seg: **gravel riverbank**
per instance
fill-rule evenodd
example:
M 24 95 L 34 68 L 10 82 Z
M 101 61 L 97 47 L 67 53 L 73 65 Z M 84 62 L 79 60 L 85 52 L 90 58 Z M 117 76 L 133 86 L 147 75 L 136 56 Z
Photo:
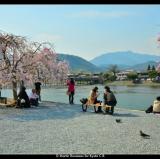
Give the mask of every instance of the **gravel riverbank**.
M 39 107 L 35 107 L 26 109 L 4 108 L 0 108 L 0 154 L 160 154 L 160 145 L 159 141 L 160 137 L 160 115 L 156 114 L 147 114 L 142 111 L 136 111 L 116 108 L 114 116 L 94 113 L 93 108 L 89 108 L 87 112 L 82 112 L 81 105 L 70 105 L 62 103 L 42 102 Z M 152 137 L 149 139 L 145 139 L 141 137 L 139 131 L 141 130 Z M 117 123 L 115 119 L 121 119 L 123 123 Z

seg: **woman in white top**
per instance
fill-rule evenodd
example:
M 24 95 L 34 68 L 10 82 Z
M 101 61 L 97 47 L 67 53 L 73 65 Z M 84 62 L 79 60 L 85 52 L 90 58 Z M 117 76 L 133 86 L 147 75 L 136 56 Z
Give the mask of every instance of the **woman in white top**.
M 38 102 L 39 96 L 37 94 L 35 89 L 32 89 L 32 91 L 29 97 L 30 100 L 30 104 L 33 105 L 38 106 Z
M 152 105 L 144 112 L 149 113 L 153 113 L 151 112 L 156 113 L 160 113 L 160 97 L 159 95 L 156 99 L 155 101 L 154 99 L 153 105 Z
M 157 101 L 156 99 L 153 103 L 153 113 L 160 113 L 160 97 L 157 97 Z

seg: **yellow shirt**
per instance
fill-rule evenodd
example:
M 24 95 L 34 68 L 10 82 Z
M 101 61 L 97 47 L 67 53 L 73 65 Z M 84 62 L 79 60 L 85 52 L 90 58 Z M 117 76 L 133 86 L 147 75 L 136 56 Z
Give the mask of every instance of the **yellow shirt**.
M 95 99 L 98 97 L 98 96 L 97 92 L 91 91 L 88 99 L 89 104 L 94 104 Z

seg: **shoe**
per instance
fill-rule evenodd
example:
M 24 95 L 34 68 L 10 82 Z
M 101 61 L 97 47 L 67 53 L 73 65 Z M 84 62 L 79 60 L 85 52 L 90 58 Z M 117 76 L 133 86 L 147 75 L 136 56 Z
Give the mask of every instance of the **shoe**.
M 113 112 L 108 113 L 111 115 L 113 115 Z
M 97 113 L 103 113 L 103 111 L 97 111 Z

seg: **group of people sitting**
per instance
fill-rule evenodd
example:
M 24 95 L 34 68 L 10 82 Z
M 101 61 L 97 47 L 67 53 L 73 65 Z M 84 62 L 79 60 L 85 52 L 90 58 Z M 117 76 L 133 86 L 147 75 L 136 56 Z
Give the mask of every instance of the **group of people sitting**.
M 111 116 L 114 112 L 114 106 L 116 106 L 117 102 L 116 98 L 114 94 L 110 89 L 110 87 L 106 86 L 104 87 L 103 102 L 104 105 L 108 105 L 111 106 L 111 110 L 110 112 L 108 108 L 107 108 L 104 110 L 105 112 L 111 114 Z M 86 104 L 88 102 L 90 104 L 102 103 L 102 101 L 101 101 L 97 99 L 100 94 L 98 91 L 98 87 L 94 87 L 91 91 L 89 97 L 90 98 L 84 98 L 80 100 L 82 104 Z M 101 105 L 100 107 L 99 105 L 97 113 L 98 112 L 103 112 L 102 109 Z
M 28 96 L 26 92 L 26 88 L 23 86 L 22 86 L 18 95 L 17 104 L 16 108 L 24 108 L 22 107 L 27 108 L 31 107 L 31 105 L 38 106 L 38 102 L 39 96 L 36 92 L 36 89 L 32 89 L 32 91 L 30 95 Z

